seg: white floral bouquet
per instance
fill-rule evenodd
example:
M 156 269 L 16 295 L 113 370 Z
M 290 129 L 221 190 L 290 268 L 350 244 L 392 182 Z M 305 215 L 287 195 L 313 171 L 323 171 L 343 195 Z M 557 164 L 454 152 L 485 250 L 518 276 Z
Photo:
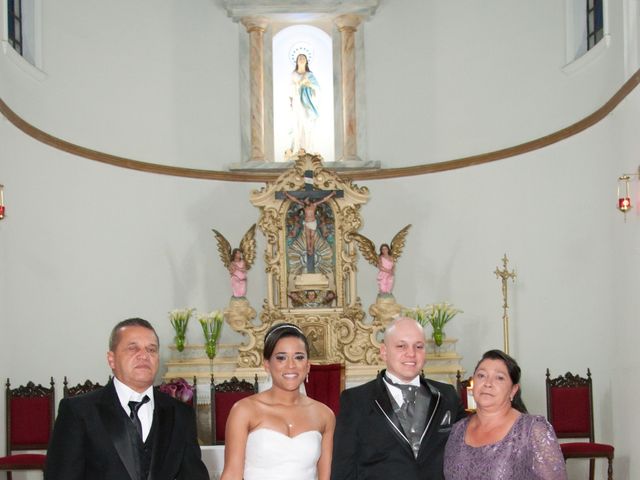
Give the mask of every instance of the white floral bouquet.
M 429 324 L 433 330 L 432 336 L 436 345 L 441 346 L 443 342 L 444 334 L 443 330 L 445 325 L 455 317 L 458 313 L 462 313 L 463 311 L 446 302 L 441 302 L 427 305 L 423 308 L 417 306 L 411 309 L 404 309 L 403 314 L 418 321 L 423 327 Z
M 223 314 L 219 311 L 213 311 L 207 314 L 203 314 L 199 316 L 199 321 L 202 327 L 205 339 L 205 350 L 207 355 L 211 360 L 215 357 L 217 348 L 217 342 L 220 335 L 223 323 Z
M 183 309 L 176 309 L 169 312 L 170 321 L 175 332 L 176 347 L 179 352 L 184 351 L 185 344 L 186 332 L 189 320 L 195 309 L 191 308 L 185 308 Z

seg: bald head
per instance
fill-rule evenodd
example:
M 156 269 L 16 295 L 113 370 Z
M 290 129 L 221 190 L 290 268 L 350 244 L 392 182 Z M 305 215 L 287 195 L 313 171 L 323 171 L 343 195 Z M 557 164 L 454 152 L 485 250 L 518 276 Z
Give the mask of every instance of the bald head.
M 403 382 L 409 382 L 419 375 L 425 363 L 425 335 L 423 327 L 416 320 L 406 317 L 400 317 L 391 322 L 385 331 L 384 341 L 380 349 L 380 354 L 387 366 L 387 371 L 395 376 Z
M 392 339 L 397 332 L 416 331 L 423 341 L 425 340 L 425 335 L 423 327 L 419 324 L 416 320 L 409 317 L 397 317 L 389 324 L 385 330 L 384 339 L 385 345 L 388 341 L 388 340 Z

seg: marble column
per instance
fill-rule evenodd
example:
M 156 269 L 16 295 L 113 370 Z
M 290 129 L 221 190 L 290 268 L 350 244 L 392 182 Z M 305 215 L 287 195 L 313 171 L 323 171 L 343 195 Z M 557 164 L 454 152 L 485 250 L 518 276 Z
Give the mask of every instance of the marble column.
M 251 156 L 250 160 L 264 162 L 265 158 L 264 131 L 264 75 L 263 60 L 264 52 L 263 35 L 268 24 L 267 19 L 260 17 L 245 17 L 240 21 L 245 27 L 249 35 L 250 79 L 250 100 Z
M 341 58 L 342 80 L 342 109 L 343 131 L 343 151 L 342 160 L 347 161 L 354 160 L 358 160 L 357 153 L 357 133 L 356 110 L 356 72 L 355 49 L 355 33 L 361 21 L 361 16 L 350 14 L 340 16 L 335 19 L 336 25 L 341 34 Z

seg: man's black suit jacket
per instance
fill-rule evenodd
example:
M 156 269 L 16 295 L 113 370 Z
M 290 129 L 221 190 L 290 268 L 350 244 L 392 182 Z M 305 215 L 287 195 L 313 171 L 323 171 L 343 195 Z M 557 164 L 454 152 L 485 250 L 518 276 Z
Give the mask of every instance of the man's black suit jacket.
M 125 422 L 130 421 L 119 402 L 113 382 L 109 382 L 104 388 L 87 394 L 61 400 L 52 438 L 48 450 L 44 476 L 45 480 L 136 480 L 133 454 Z M 195 415 L 192 408 L 155 389 L 153 428 L 157 430 L 152 455 L 149 480 L 210 480 L 207 470 L 201 459 L 201 454 L 197 439 Z
M 453 423 L 465 416 L 464 410 L 456 391 L 451 385 L 421 378 L 421 382 L 425 385 L 431 395 L 430 407 L 418 457 L 415 458 L 409 442 L 405 437 L 399 422 L 393 411 L 393 406 L 383 379 L 383 370 L 374 381 L 343 391 L 340 401 L 340 410 L 335 428 L 331 480 L 386 480 L 395 478 L 405 480 L 443 480 L 443 464 L 444 448 Z

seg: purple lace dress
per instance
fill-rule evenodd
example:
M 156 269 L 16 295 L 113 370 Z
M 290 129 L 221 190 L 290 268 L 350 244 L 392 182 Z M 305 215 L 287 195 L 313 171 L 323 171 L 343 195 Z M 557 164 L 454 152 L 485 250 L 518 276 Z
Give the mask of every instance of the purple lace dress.
M 496 443 L 479 447 L 471 447 L 465 443 L 464 438 L 469 418 L 463 419 L 454 425 L 446 445 L 444 461 L 445 480 L 567 480 L 567 475 L 564 460 L 553 429 L 544 417 L 535 415 L 521 414 L 506 436 Z

